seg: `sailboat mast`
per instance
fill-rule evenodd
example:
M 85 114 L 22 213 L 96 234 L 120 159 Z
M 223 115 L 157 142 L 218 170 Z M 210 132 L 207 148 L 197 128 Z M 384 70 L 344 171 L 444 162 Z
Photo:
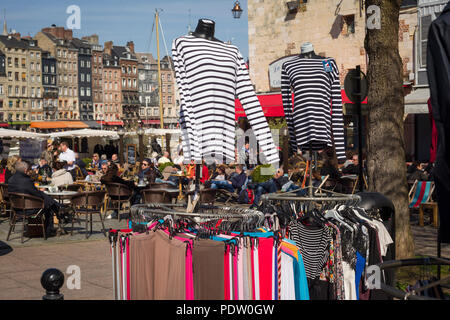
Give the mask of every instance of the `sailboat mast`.
M 160 58 L 159 37 L 159 15 L 157 9 L 156 11 L 156 16 L 155 20 L 156 24 L 156 31 L 157 47 L 157 51 L 158 71 L 158 77 L 159 97 L 159 101 L 160 121 L 160 126 L 162 130 L 164 128 L 163 123 L 163 108 L 162 91 L 161 70 Z

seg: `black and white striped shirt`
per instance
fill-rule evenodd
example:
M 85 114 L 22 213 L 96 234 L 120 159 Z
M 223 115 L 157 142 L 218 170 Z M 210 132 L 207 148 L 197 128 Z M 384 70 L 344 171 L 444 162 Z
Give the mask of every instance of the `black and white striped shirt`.
M 289 225 L 289 238 L 294 241 L 296 245 L 299 249 L 302 255 L 307 278 L 314 279 L 319 276 L 329 257 L 329 244 L 332 239 L 328 228 L 324 227 L 320 228 L 304 226 L 300 221 L 294 220 Z
M 174 40 L 172 48 L 172 56 L 174 64 L 176 79 L 180 95 L 180 124 L 182 132 L 182 142 L 185 159 L 199 161 L 203 158 L 214 156 L 220 163 L 224 156 L 227 161 L 233 162 L 235 158 L 235 96 L 239 99 L 242 104 L 254 134 L 265 157 L 266 163 L 277 163 L 279 159 L 272 135 L 258 99 L 254 91 L 244 60 L 237 47 L 233 45 L 188 35 L 180 37 Z
M 295 150 L 299 149 L 309 150 L 310 144 L 313 150 L 320 150 L 327 146 L 333 146 L 333 139 L 337 156 L 339 160 L 345 159 L 345 152 L 342 107 L 342 102 L 339 73 L 335 60 L 331 58 L 324 59 L 316 58 L 311 59 L 298 57 L 285 62 L 282 67 L 281 87 L 284 110 L 290 136 L 291 147 Z M 292 96 L 291 89 L 294 94 L 294 107 L 292 107 Z

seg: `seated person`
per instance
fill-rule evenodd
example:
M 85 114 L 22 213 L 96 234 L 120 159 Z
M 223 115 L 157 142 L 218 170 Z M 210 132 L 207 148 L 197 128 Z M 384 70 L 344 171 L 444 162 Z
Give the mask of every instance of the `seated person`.
M 120 161 L 117 154 L 112 154 L 111 158 L 111 162 L 117 165 L 120 165 Z
M 35 172 L 37 175 L 50 177 L 52 176 L 52 170 L 48 164 L 47 160 L 45 158 L 41 158 L 39 161 L 39 165 L 38 166 L 35 170 Z
M 156 178 L 155 181 L 157 183 L 167 183 L 175 187 L 178 186 L 179 181 L 177 177 L 171 176 L 171 174 L 176 174 L 178 170 L 175 168 L 171 166 L 166 166 L 162 172 L 163 178 Z
M 254 202 L 250 208 L 256 208 L 259 204 L 260 198 L 262 194 L 269 193 L 273 193 L 278 191 L 282 189 L 283 185 L 289 182 L 289 178 L 284 176 L 284 170 L 281 168 L 279 168 L 271 179 L 263 183 L 259 183 L 255 186 L 253 186 L 254 191 Z
M 196 170 L 195 160 L 191 160 L 191 162 L 186 167 L 186 178 L 189 179 L 194 179 L 195 175 L 195 168 Z
M 108 168 L 108 164 L 107 163 L 103 163 L 101 166 L 101 170 L 98 170 L 94 175 L 90 175 L 86 176 L 85 180 L 87 181 L 94 182 L 100 182 L 101 178 L 104 174 L 106 174 Z
M 169 152 L 167 151 L 165 151 L 163 155 L 163 156 L 158 159 L 158 164 L 164 164 L 162 163 L 172 162 L 170 158 Z
M 20 193 L 34 196 L 40 198 L 44 200 L 44 207 L 45 225 L 46 235 L 51 236 L 56 233 L 53 227 L 53 214 L 58 214 L 60 206 L 58 202 L 43 192 L 38 190 L 35 186 L 29 175 L 26 173 L 29 172 L 29 166 L 27 162 L 21 161 L 16 163 L 15 168 L 16 172 L 9 178 L 8 183 L 8 193 Z M 31 215 L 37 212 L 32 210 L 28 213 Z
M 211 181 L 215 180 L 218 181 L 222 181 L 227 180 L 226 170 L 224 166 L 218 166 L 216 170 L 211 177 Z
M 159 170 L 155 167 L 151 159 L 147 158 L 145 158 L 142 162 L 141 166 L 141 170 L 138 172 L 137 176 L 139 180 L 143 180 L 146 179 L 150 183 L 154 183 L 157 178 L 161 179 L 164 177 L 163 176 Z
M 100 158 L 98 153 L 94 153 L 93 155 L 91 165 L 90 163 L 91 168 L 97 169 L 101 169 L 100 162 Z
M 246 173 L 243 169 L 243 165 L 239 164 L 235 166 L 235 172 L 236 174 L 232 176 L 229 180 L 225 180 L 221 181 L 217 180 L 211 182 L 211 188 L 214 189 L 224 189 L 230 192 L 234 192 L 236 189 L 240 191 L 240 190 L 246 181 L 247 177 Z
M 359 174 L 358 159 L 358 154 L 354 154 L 352 157 L 352 163 L 347 165 L 346 167 L 342 168 L 342 173 L 345 174 L 350 174 L 357 175 Z
M 338 162 L 336 157 L 332 148 L 327 148 L 322 154 L 323 158 L 324 156 L 324 161 L 320 170 L 321 177 L 322 176 L 326 176 L 328 175 L 330 180 L 335 180 L 339 179 L 342 175 L 338 168 Z
M 134 191 L 130 199 L 131 206 L 132 205 L 139 203 L 141 198 L 140 196 L 139 189 L 135 187 L 134 181 L 125 180 L 118 176 L 118 168 L 116 164 L 112 163 L 107 168 L 106 173 L 102 176 L 100 180 L 102 184 L 116 183 L 124 185 Z M 117 211 L 107 216 L 107 219 L 117 218 Z M 112 199 L 115 200 L 115 196 L 111 196 Z
M 412 165 L 411 166 L 410 173 L 407 174 L 407 180 L 413 182 L 416 180 L 423 181 L 427 181 L 428 179 L 428 174 L 424 171 L 423 166 L 419 161 L 414 161 Z
M 73 184 L 73 178 L 71 174 L 65 169 L 66 163 L 67 162 L 54 162 L 52 178 L 51 182 L 51 186 L 55 186 L 57 187 L 66 185 Z
M 86 166 L 85 162 L 80 159 L 78 153 L 75 153 L 75 163 L 80 169 L 84 179 L 88 174 L 87 169 L 86 171 Z

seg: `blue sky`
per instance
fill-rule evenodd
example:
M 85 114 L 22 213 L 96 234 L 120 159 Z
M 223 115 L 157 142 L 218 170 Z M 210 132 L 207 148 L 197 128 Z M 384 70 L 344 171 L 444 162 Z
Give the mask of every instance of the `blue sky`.
M 0 5 L 1 13 L 0 20 L 3 27 L 3 9 L 5 9 L 8 30 L 13 29 L 25 36 L 28 35 L 33 36 L 44 27 L 54 24 L 58 26 L 66 26 L 66 22 L 69 16 L 66 12 L 67 6 L 76 5 L 81 8 L 81 30 L 73 30 L 76 37 L 94 34 L 98 34 L 100 43 L 111 40 L 117 45 L 125 45 L 127 41 L 135 41 L 135 51 L 156 53 L 156 35 L 154 29 L 151 42 L 150 41 L 156 8 L 161 9 L 160 16 L 163 31 L 169 53 L 171 48 L 172 40 L 179 36 L 187 34 L 189 22 L 194 30 L 199 18 L 213 19 L 216 23 L 216 37 L 223 41 L 230 41 L 238 47 L 246 59 L 248 55 L 248 37 L 247 0 L 239 1 L 244 11 L 240 19 L 233 19 L 231 11 L 235 0 L 93 0 L 88 1 L 64 0 L 41 0 L 37 1 L 27 0 L 15 0 L 13 1 L 2 1 Z M 167 53 L 163 41 L 162 34 L 160 34 L 160 51 L 161 57 Z

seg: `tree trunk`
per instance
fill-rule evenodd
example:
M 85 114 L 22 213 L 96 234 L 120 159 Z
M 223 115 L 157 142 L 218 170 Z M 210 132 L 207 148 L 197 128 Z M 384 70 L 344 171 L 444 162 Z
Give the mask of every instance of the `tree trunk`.
M 402 62 L 399 54 L 398 45 L 400 0 L 366 0 L 366 11 L 369 6 L 374 5 L 380 7 L 381 29 L 366 30 L 365 47 L 369 60 L 367 75 L 369 84 L 368 103 L 368 108 L 367 164 L 369 190 L 384 194 L 394 203 L 395 211 L 396 234 L 395 238 L 396 252 L 396 259 L 411 258 L 414 254 L 414 243 L 411 231 L 409 218 L 408 189 L 406 178 L 406 171 L 403 116 L 404 112 L 404 101 L 402 71 Z

